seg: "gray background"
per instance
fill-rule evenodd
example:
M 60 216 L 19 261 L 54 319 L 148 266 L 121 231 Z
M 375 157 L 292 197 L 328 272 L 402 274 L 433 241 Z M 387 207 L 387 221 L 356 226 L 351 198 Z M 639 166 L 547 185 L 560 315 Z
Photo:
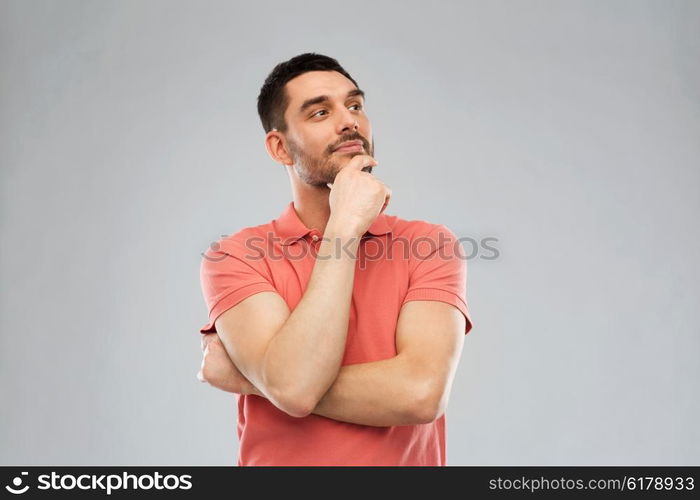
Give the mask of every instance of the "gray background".
M 265 2 L 170 2 L 0 1 L 1 316 L 0 359 L 0 464 L 55 465 L 235 464 L 237 450 L 235 397 L 198 382 L 200 327 L 207 319 L 199 282 L 200 253 L 219 236 L 275 218 L 292 198 L 284 169 L 267 156 L 255 104 L 262 81 L 276 63 L 310 50 L 336 57 L 365 90 L 376 141 L 377 175 L 394 189 L 388 214 L 446 224 L 461 237 L 497 237 L 498 258 L 485 251 L 468 261 L 468 298 L 475 324 L 466 341 L 448 411 L 448 464 L 521 465 L 700 464 L 698 302 L 700 283 L 697 216 L 700 211 L 700 3 L 675 1 L 379 2 Z

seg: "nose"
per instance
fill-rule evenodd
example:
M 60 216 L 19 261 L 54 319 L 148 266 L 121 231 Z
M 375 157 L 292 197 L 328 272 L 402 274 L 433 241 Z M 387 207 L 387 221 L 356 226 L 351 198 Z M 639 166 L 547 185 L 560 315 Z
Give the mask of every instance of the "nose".
M 349 130 L 358 131 L 359 127 L 359 124 L 357 119 L 350 111 L 346 109 L 345 113 L 343 114 L 342 119 L 340 124 L 341 128 L 341 133 L 346 132 Z

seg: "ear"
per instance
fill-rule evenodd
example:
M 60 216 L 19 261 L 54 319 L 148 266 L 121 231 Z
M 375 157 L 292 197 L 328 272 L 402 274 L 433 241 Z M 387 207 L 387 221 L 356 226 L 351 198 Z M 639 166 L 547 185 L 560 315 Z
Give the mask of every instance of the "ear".
M 275 162 L 280 163 L 286 166 L 291 165 L 294 163 L 290 155 L 288 154 L 283 135 L 277 130 L 277 129 L 273 129 L 265 136 L 265 145 L 269 155 Z

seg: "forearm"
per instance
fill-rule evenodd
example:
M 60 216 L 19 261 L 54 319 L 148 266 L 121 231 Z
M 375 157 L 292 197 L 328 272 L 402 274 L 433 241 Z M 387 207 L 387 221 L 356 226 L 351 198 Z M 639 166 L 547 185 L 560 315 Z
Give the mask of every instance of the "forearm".
M 428 397 L 430 393 L 424 379 L 420 379 L 414 362 L 412 367 L 407 359 L 399 355 L 389 359 L 373 362 L 342 366 L 333 384 L 310 413 L 341 421 L 363 425 L 378 426 L 410 425 L 423 423 L 432 410 L 434 402 Z M 209 383 L 222 390 L 239 394 L 251 394 L 268 398 L 265 394 L 243 376 L 236 368 L 233 362 L 227 358 L 227 363 L 219 363 L 207 372 Z
M 263 375 L 266 387 L 274 387 L 276 394 L 280 397 L 309 401 L 309 412 L 330 387 L 338 373 L 345 349 L 359 238 L 341 229 L 331 217 L 317 252 L 316 261 L 304 295 L 280 330 L 271 340 L 267 347 L 263 364 Z
M 399 355 L 389 359 L 373 362 L 342 366 L 338 376 L 328 391 L 319 402 L 312 413 L 336 420 L 363 425 L 378 426 L 413 425 L 424 423 L 423 407 L 432 405 L 428 397 L 430 388 L 416 376 L 416 366 L 410 367 L 407 359 Z

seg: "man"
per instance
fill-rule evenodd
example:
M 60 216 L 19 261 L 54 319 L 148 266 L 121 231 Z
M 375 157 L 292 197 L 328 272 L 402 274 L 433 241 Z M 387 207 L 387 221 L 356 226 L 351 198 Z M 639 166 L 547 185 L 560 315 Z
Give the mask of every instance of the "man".
M 258 111 L 266 134 L 265 144 L 270 157 L 287 168 L 294 198 L 277 219 L 221 239 L 205 252 L 201 267 L 202 288 L 209 311 L 209 323 L 201 328 L 204 358 L 198 378 L 217 388 L 238 394 L 239 465 L 445 465 L 445 410 L 464 339 L 472 325 L 466 301 L 466 260 L 458 240 L 448 227 L 384 214 L 392 191 L 372 174 L 374 147 L 371 125 L 364 108 L 364 93 L 334 58 L 308 52 L 277 65 L 265 81 L 258 98 Z

